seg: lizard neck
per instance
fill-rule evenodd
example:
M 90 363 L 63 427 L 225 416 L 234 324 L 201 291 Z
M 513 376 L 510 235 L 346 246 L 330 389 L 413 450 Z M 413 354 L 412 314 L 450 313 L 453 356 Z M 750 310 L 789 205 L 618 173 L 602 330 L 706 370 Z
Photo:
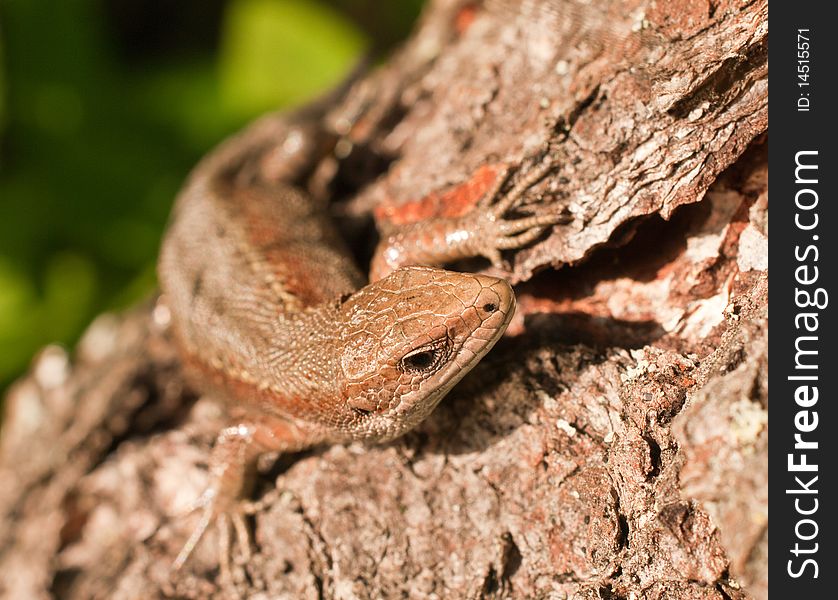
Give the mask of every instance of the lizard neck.
M 301 409 L 304 414 L 297 415 L 303 417 L 331 413 L 335 410 L 343 375 L 340 366 L 341 347 L 339 340 L 342 325 L 335 303 L 328 303 L 282 316 L 276 323 L 267 355 L 260 358 L 264 363 L 265 379 L 272 382 L 270 388 L 283 399 L 283 410 L 289 410 L 286 404 L 288 399 L 294 399 L 294 406 L 290 410 Z
M 189 352 L 188 366 L 199 388 L 222 391 L 227 397 L 240 399 L 235 408 L 246 414 L 262 414 L 275 416 L 299 424 L 317 424 L 316 429 L 328 430 L 347 410 L 341 394 L 343 376 L 340 367 L 340 345 L 338 341 L 341 325 L 334 302 L 296 312 L 278 315 L 271 323 L 264 323 L 255 331 L 248 327 L 243 330 L 227 331 L 227 340 L 237 352 L 212 352 L 219 347 L 209 344 L 203 353 Z M 313 430 L 312 437 L 318 437 Z

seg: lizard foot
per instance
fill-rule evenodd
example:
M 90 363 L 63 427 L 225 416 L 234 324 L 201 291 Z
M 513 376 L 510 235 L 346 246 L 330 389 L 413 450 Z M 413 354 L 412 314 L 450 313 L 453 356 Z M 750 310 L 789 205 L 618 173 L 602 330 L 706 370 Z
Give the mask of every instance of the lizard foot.
M 224 507 L 220 509 L 216 489 L 210 486 L 191 508 L 189 512 L 201 510 L 201 516 L 192 533 L 173 562 L 171 568 L 173 572 L 179 571 L 185 564 L 211 525 L 216 525 L 219 529 L 218 556 L 221 582 L 232 582 L 231 560 L 233 547 L 231 537 L 231 531 L 235 531 L 236 545 L 239 549 L 240 561 L 245 563 L 251 560 L 251 537 L 245 519 L 254 512 L 252 503 L 240 501 L 226 502 Z
M 476 255 L 484 256 L 497 268 L 503 268 L 501 250 L 516 249 L 524 247 L 539 237 L 551 226 L 565 221 L 565 216 L 559 213 L 553 213 L 515 218 L 506 218 L 506 213 L 520 202 L 527 190 L 544 178 L 556 166 L 553 160 L 546 159 L 525 175 L 507 192 L 502 191 L 511 176 L 512 169 L 506 168 L 499 175 L 493 185 L 476 205 L 474 210 L 462 218 L 467 222 L 471 238 L 468 244 Z
M 504 269 L 500 251 L 520 248 L 531 243 L 552 226 L 566 221 L 566 214 L 559 212 L 518 217 L 507 217 L 508 212 L 519 205 L 528 190 L 556 167 L 556 161 L 548 157 L 519 179 L 508 191 L 504 191 L 512 171 L 508 168 L 499 174 L 492 186 L 466 214 L 458 217 L 438 217 L 396 227 L 379 245 L 371 262 L 370 281 L 377 281 L 401 266 L 418 265 L 441 266 L 458 260 L 481 256 L 488 258 L 496 268 Z
M 252 459 L 262 449 L 254 440 L 256 429 L 252 424 L 240 424 L 223 430 L 218 437 L 210 458 L 210 483 L 207 489 L 185 513 L 190 514 L 200 509 L 201 515 L 196 527 L 172 564 L 172 573 L 177 572 L 183 567 L 211 525 L 219 527 L 219 568 L 222 582 L 232 582 L 231 558 L 233 547 L 231 532 L 235 533 L 235 545 L 239 550 L 237 554 L 241 565 L 251 560 L 251 538 L 246 521 L 247 517 L 257 512 L 262 504 L 244 500 L 249 490 L 255 464 Z

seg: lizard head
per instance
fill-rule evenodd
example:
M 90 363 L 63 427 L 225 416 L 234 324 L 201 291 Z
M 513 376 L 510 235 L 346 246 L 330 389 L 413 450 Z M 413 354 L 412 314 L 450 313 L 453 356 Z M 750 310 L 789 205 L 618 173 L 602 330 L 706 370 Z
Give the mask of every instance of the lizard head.
M 343 327 L 341 333 L 341 393 L 351 417 L 348 424 L 353 437 L 373 437 L 379 440 L 393 438 L 408 430 L 427 416 L 447 392 L 486 354 L 503 334 L 515 311 L 515 296 L 507 281 L 493 277 L 424 267 L 407 267 L 396 270 L 386 277 L 363 288 L 348 298 L 341 306 Z

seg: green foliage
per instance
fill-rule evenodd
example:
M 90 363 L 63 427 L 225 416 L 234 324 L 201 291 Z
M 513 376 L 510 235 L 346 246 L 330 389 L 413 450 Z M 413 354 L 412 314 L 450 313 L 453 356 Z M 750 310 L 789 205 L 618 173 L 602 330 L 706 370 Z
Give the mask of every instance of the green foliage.
M 370 0 L 336 0 L 344 13 L 317 0 L 231 0 L 224 5 L 214 43 L 153 49 L 157 31 L 126 48 L 113 14 L 138 3 L 113 0 L 6 0 L 0 6 L 0 171 L 0 388 L 23 369 L 36 349 L 49 342 L 71 343 L 94 315 L 103 310 L 119 309 L 151 293 L 155 285 L 154 264 L 162 230 L 177 189 L 191 166 L 216 142 L 265 110 L 299 104 L 336 84 L 367 48 L 367 35 L 343 14 L 359 14 L 368 9 Z M 185 23 L 200 22 L 204 2 L 180 0 L 165 10 L 195 11 L 185 14 Z M 366 30 L 393 30 L 377 15 Z M 401 38 L 410 20 L 398 13 Z M 171 25 L 173 40 L 181 39 L 180 25 Z M 403 5 L 416 13 L 415 1 Z M 166 22 L 153 24 L 165 32 Z
M 338 81 L 353 65 L 353 61 L 362 54 L 365 43 L 359 31 L 352 27 L 336 13 L 319 4 L 289 0 L 239 0 L 231 5 L 225 23 L 220 64 L 221 97 L 226 107 L 239 114 L 251 114 L 269 110 L 280 97 L 285 104 L 299 104 Z

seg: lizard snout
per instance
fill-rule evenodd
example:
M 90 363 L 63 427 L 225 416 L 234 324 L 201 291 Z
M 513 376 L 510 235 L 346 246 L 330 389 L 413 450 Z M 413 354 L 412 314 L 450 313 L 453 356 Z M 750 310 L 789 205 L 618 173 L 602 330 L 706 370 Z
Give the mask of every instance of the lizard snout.
M 511 286 L 505 280 L 485 275 L 476 275 L 476 279 L 480 289 L 475 298 L 473 305 L 482 322 L 482 328 L 488 329 L 490 334 L 492 330 L 499 330 L 498 335 L 504 331 L 514 313 L 515 307 L 515 296 Z

